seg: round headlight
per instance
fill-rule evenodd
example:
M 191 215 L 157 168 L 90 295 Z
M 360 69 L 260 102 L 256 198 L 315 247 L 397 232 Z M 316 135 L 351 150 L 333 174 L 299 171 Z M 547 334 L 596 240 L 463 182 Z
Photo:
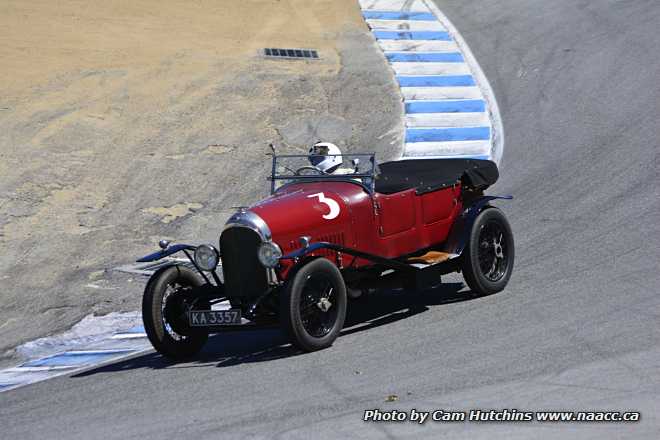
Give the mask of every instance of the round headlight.
M 195 249 L 194 258 L 195 262 L 199 268 L 205 271 L 211 271 L 215 269 L 218 264 L 219 260 L 219 253 L 216 248 L 211 245 L 206 244 L 202 244 Z
M 268 268 L 272 268 L 278 265 L 279 260 L 282 256 L 282 252 L 278 245 L 272 242 L 265 242 L 260 245 L 258 252 L 258 258 L 262 265 Z

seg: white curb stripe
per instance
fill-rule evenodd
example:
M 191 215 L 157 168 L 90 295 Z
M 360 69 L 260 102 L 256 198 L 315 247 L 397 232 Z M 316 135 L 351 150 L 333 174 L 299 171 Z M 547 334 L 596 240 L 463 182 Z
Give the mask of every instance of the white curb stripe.
M 359 0 L 360 5 L 362 10 L 394 11 L 428 12 L 430 11 L 423 0 Z
M 10 368 L 2 372 L 3 374 L 7 373 L 22 374 L 27 373 L 44 372 L 48 372 L 60 370 L 68 370 L 73 369 L 78 367 L 74 366 L 68 366 L 41 366 L 35 367 L 23 366 Z
M 455 99 L 469 99 L 480 98 L 482 97 L 481 90 L 475 86 L 469 86 L 465 87 L 401 87 L 401 92 L 405 101 L 414 100 L 432 100 Z
M 430 113 L 407 114 L 405 118 L 406 127 L 469 127 L 488 126 L 490 122 L 488 115 L 484 112 L 475 112 L 473 113 Z
M 390 64 L 397 75 L 462 75 L 472 73 L 466 63 L 456 63 L 414 62 L 394 62 Z
M 147 337 L 146 333 L 117 333 L 110 338 L 115 339 L 132 339 L 145 338 Z
M 423 30 L 444 31 L 446 30 L 442 24 L 437 21 L 404 20 L 392 20 L 368 19 L 366 21 L 370 28 L 374 30 L 411 30 L 416 31 Z
M 442 52 L 455 52 L 459 50 L 458 45 L 453 41 L 429 40 L 378 40 L 379 45 L 383 51 L 412 51 L 435 52 L 433 51 Z
M 484 155 L 488 155 L 490 151 L 490 141 L 456 141 L 434 142 L 420 142 L 406 143 L 406 156 L 410 157 L 433 156 L 453 156 L 474 155 L 479 156 Z

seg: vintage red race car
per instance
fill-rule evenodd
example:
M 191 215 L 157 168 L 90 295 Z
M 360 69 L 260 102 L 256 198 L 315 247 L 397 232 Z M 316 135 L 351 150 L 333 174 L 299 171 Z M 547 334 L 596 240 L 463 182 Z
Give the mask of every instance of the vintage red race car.
M 218 248 L 208 244 L 196 246 L 161 241 L 161 250 L 141 258 L 139 262 L 155 261 L 183 251 L 191 263 L 167 265 L 150 277 L 143 296 L 143 319 L 147 335 L 157 351 L 174 360 L 192 356 L 200 350 L 211 333 L 229 330 L 281 326 L 294 344 L 307 352 L 330 346 L 342 330 L 350 298 L 380 286 L 400 286 L 409 292 L 437 285 L 443 274 L 460 271 L 475 294 L 489 294 L 502 290 L 510 278 L 514 261 L 514 242 L 510 226 L 502 212 L 488 203 L 495 199 L 510 199 L 510 196 L 486 196 L 483 191 L 498 179 L 498 169 L 494 162 L 474 159 L 429 159 L 392 161 L 377 165 L 373 154 L 352 155 L 352 167 L 339 173 L 327 174 L 313 165 L 294 166 L 285 162 L 309 160 L 309 156 L 273 155 L 270 196 L 249 208 L 240 208 L 227 222 L 220 235 Z

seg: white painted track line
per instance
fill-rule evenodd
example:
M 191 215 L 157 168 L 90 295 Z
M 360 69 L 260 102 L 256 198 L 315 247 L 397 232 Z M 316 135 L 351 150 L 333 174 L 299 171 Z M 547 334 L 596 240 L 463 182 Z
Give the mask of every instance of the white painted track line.
M 405 123 L 407 127 L 471 127 L 488 126 L 490 122 L 488 116 L 485 112 L 471 112 L 467 113 L 427 113 L 405 114 Z
M 372 30 L 390 30 L 394 31 L 401 30 L 405 30 L 418 31 L 423 30 L 444 31 L 446 30 L 442 24 L 437 21 L 422 21 L 400 20 L 390 20 L 368 19 L 366 21 Z
M 390 64 L 397 75 L 463 75 L 470 74 L 471 72 L 467 64 L 463 63 L 454 63 L 456 62 L 444 63 L 426 62 L 422 63 L 418 62 L 394 62 Z

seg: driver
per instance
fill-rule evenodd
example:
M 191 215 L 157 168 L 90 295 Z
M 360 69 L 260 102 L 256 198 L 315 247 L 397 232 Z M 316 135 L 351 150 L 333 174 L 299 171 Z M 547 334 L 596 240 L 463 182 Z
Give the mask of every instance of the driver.
M 309 159 L 310 163 L 324 173 L 330 174 L 336 171 L 343 162 L 340 149 L 335 144 L 327 142 L 318 142 L 309 149 Z

